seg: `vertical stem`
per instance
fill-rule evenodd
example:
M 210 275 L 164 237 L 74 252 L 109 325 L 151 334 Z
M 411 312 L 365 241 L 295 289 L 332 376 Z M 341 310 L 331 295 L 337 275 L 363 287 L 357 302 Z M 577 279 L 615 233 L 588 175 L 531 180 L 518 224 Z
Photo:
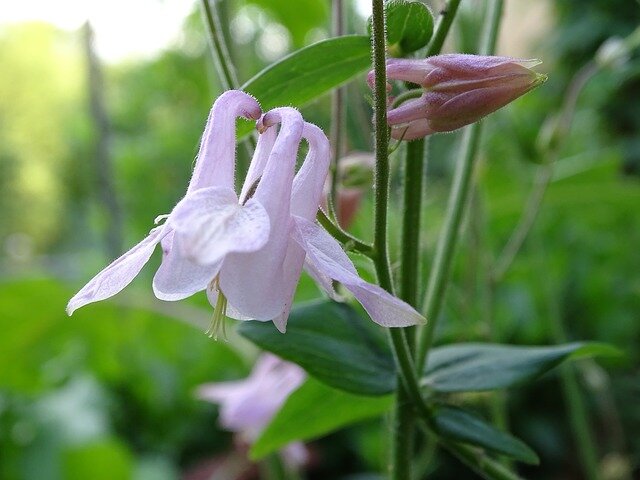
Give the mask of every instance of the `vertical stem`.
M 585 479 L 590 480 L 600 480 L 597 449 L 593 433 L 589 424 L 589 417 L 582 392 L 579 385 L 574 364 L 560 365 L 561 383 L 574 439 Z M 563 323 L 563 319 L 558 304 L 558 286 L 551 284 L 554 282 L 546 282 L 546 297 L 551 330 L 555 343 L 560 344 L 567 342 L 567 335 Z
M 434 34 L 427 48 L 425 57 L 431 56 L 439 54 L 441 50 L 447 35 L 457 11 L 461 0 L 449 0 L 443 10 L 441 10 L 435 27 Z
M 227 90 L 237 88 L 239 85 L 236 72 L 231 59 L 222 31 L 215 5 L 215 0 L 201 0 L 201 3 L 209 33 L 208 37 L 215 66 L 220 78 L 222 89 Z
M 333 159 L 330 196 L 337 218 L 339 218 L 340 210 L 340 206 L 337 200 L 337 192 L 339 180 L 339 162 L 344 150 L 343 144 L 345 123 L 345 99 L 346 87 L 341 87 L 334 90 L 332 98 L 331 113 L 331 131 L 330 135 L 332 144 L 332 153 Z M 344 7 L 343 0 L 333 0 L 332 5 L 332 28 L 334 36 L 341 36 L 345 34 Z
M 423 188 L 425 143 L 424 138 L 408 143 L 405 159 L 404 180 L 404 198 L 401 263 L 402 267 L 401 288 L 400 294 L 402 299 L 413 306 L 417 306 L 418 300 L 418 284 L 420 265 L 420 239 L 422 192 Z
M 375 178 L 374 241 L 375 256 L 374 261 L 380 286 L 393 294 L 393 286 L 388 255 L 387 232 L 387 217 L 389 186 L 388 140 L 386 102 L 386 51 L 384 5 L 383 0 L 372 0 L 372 26 L 373 60 L 375 75 L 374 102 L 375 134 L 375 157 L 376 161 Z M 415 381 L 415 372 L 411 357 L 410 348 L 401 329 L 390 329 L 389 333 L 400 371 L 403 372 L 398 381 L 400 392 L 396 399 L 396 412 L 392 443 L 391 476 L 392 480 L 410 480 L 413 437 L 411 416 L 412 404 L 406 400 L 409 395 L 405 390 L 409 380 L 413 379 L 414 393 L 420 398 L 419 390 Z
M 214 63 L 219 76 L 220 83 L 223 90 L 235 89 L 239 87 L 239 83 L 236 71 L 231 58 L 220 23 L 220 17 L 219 13 L 216 9 L 216 0 L 201 0 L 202 9 L 209 34 L 208 37 Z M 255 149 L 256 141 L 254 136 L 249 136 L 242 142 L 250 160 Z M 240 165 L 238 170 L 246 170 L 247 165 Z
M 93 29 L 88 21 L 84 26 L 84 39 L 87 64 L 90 111 L 95 130 L 95 164 L 98 196 L 108 220 L 105 232 L 105 250 L 109 258 L 117 258 L 122 252 L 122 243 L 123 231 L 122 212 L 117 198 L 113 172 L 111 149 L 111 127 L 105 105 L 104 92 L 104 80 L 100 62 L 95 52 L 93 42 Z
M 458 239 L 459 233 L 471 186 L 471 180 L 481 132 L 481 123 L 476 123 L 465 128 L 461 149 L 461 155 L 456 166 L 453 184 L 449 198 L 445 222 L 437 244 L 435 257 L 428 283 L 424 309 L 428 322 L 422 331 L 416 358 L 416 363 L 420 368 L 424 368 L 426 358 L 431 345 L 449 279 L 449 275 Z M 485 54 L 492 54 L 495 50 L 496 41 L 503 7 L 503 0 L 490 0 L 486 26 L 483 36 L 480 53 Z
M 416 306 L 418 298 L 418 287 L 420 256 L 420 230 L 421 208 L 424 159 L 424 138 L 408 143 L 405 158 L 404 181 L 404 199 L 402 241 L 400 297 L 412 306 Z M 414 452 L 415 430 L 415 416 L 412 409 L 405 406 L 412 401 L 404 386 L 399 381 L 398 385 L 394 417 L 395 421 L 394 428 L 397 435 L 402 436 L 402 440 L 393 443 L 394 450 L 392 454 L 395 461 L 394 471 L 398 478 L 411 478 L 412 457 Z M 412 355 L 415 348 L 415 327 L 409 327 L 404 329 L 409 354 Z
M 444 299 L 454 254 L 464 210 L 466 206 L 470 188 L 476 150 L 479 143 L 480 131 L 479 124 L 475 123 L 465 129 L 461 146 L 461 155 L 456 166 L 452 188 L 450 193 L 445 221 L 437 243 L 435 255 L 428 282 L 424 306 L 425 316 L 428 322 L 421 332 L 416 359 L 416 364 L 422 367 L 432 342 L 439 315 Z
M 388 158 L 388 135 L 386 101 L 386 54 L 384 4 L 383 0 L 372 0 L 372 24 L 373 62 L 375 75 L 374 94 L 375 142 L 375 180 L 374 236 L 375 262 L 379 283 L 386 291 L 393 292 L 393 287 L 388 256 L 387 227 L 387 216 L 390 172 Z

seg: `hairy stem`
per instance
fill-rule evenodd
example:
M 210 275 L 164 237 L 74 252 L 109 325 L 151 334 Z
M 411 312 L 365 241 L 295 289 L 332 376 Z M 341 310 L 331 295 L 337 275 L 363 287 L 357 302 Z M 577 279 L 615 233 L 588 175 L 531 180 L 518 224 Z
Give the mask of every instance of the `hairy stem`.
M 424 139 L 408 143 L 405 156 L 404 183 L 404 202 L 402 232 L 402 242 L 400 297 L 412 306 L 416 306 L 418 298 L 418 289 L 420 257 L 420 227 L 423 175 L 424 159 Z M 403 449 L 392 453 L 398 465 L 404 465 L 408 471 L 412 464 L 415 438 L 415 416 L 412 408 L 406 408 L 406 404 L 410 402 L 410 398 L 403 385 L 399 384 L 397 390 L 397 398 L 394 418 L 395 422 L 395 431 L 405 437 L 402 442 L 395 442 L 393 447 Z M 413 354 L 415 347 L 415 327 L 404 328 L 409 356 Z M 406 474 L 411 475 L 410 469 Z
M 344 230 L 330 219 L 325 212 L 319 209 L 316 218 L 319 223 L 337 240 L 342 243 L 345 249 L 356 251 L 372 258 L 375 256 L 373 246 L 362 241 L 353 236 Z
M 331 112 L 331 131 L 330 135 L 332 147 L 333 164 L 331 170 L 331 183 L 330 198 L 336 214 L 336 219 L 339 218 L 340 210 L 340 206 L 337 200 L 337 194 L 339 179 L 339 162 L 344 150 L 345 108 L 345 101 L 346 87 L 341 87 L 334 90 L 332 97 Z M 345 32 L 344 4 L 343 0 L 332 0 L 332 33 L 336 36 L 343 36 Z
M 427 355 L 432 343 L 435 330 L 443 303 L 462 221 L 468 201 L 477 150 L 479 143 L 481 131 L 481 123 L 476 123 L 465 128 L 461 148 L 461 154 L 455 169 L 453 184 L 449 198 L 444 226 L 438 240 L 435 256 L 427 287 L 424 305 L 424 310 L 428 323 L 422 330 L 415 362 L 420 368 L 424 368 Z M 487 20 L 480 50 L 481 54 L 491 54 L 495 51 L 495 47 L 503 6 L 503 0 L 492 0 L 489 5 Z
M 387 230 L 387 216 L 389 189 L 388 136 L 386 103 L 386 53 L 384 5 L 383 0 L 372 0 L 372 26 L 373 62 L 375 74 L 374 97 L 375 141 L 375 198 L 374 221 L 374 246 L 376 253 L 374 261 L 380 286 L 393 294 L 393 285 L 388 255 Z M 403 330 L 392 328 L 389 332 L 392 346 L 399 369 L 401 379 L 398 383 L 401 390 L 396 399 L 396 422 L 394 426 L 392 441 L 391 480 L 411 480 L 411 463 L 413 440 L 412 422 L 409 421 L 412 409 L 411 403 L 405 401 L 406 398 L 421 398 L 413 364 L 411 351 Z
M 449 0 L 443 10 L 439 11 L 439 16 L 436 23 L 433 37 L 427 47 L 425 56 L 431 56 L 439 54 L 449 31 L 458 9 L 461 0 Z
M 214 63 L 219 76 L 222 88 L 226 90 L 237 88 L 239 85 L 235 68 L 231 60 L 230 54 L 224 38 L 215 4 L 215 0 L 201 0 L 201 4 L 207 28 L 209 33 L 208 37 Z

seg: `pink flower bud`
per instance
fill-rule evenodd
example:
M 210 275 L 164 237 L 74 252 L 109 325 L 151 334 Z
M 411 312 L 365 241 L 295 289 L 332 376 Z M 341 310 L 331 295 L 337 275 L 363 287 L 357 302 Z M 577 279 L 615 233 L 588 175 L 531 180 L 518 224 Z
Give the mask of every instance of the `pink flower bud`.
M 502 107 L 546 81 L 546 76 L 535 72 L 529 68 L 541 63 L 537 60 L 525 60 L 506 57 L 459 54 L 448 54 L 421 59 L 388 59 L 386 69 L 388 78 L 392 80 L 408 81 L 420 85 L 424 88 L 424 92 L 420 98 L 410 100 L 388 111 L 388 123 L 392 128 L 391 136 L 397 139 L 412 140 L 437 132 L 449 132 L 475 122 Z M 369 75 L 370 86 L 373 80 L 373 71 Z
M 375 160 L 373 153 L 363 152 L 355 152 L 341 158 L 339 162 L 338 188 L 335 208 L 337 213 L 337 218 L 339 225 L 343 228 L 348 229 L 360 207 L 361 201 L 364 194 L 373 186 L 373 173 Z M 331 185 L 331 179 L 328 177 L 324 187 L 324 193 L 322 201 L 322 209 L 328 210 L 327 199 L 330 193 Z

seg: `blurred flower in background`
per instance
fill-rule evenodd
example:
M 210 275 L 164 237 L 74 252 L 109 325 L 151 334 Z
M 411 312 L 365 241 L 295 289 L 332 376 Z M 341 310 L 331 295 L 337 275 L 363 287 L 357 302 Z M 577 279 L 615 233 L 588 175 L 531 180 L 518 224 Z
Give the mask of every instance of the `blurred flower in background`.
M 235 432 L 240 445 L 249 445 L 255 441 L 292 392 L 302 384 L 306 377 L 306 372 L 296 365 L 285 361 L 274 355 L 267 353 L 259 357 L 249 377 L 244 380 L 206 384 L 199 387 L 196 394 L 199 398 L 220 405 L 219 423 L 223 428 Z M 283 459 L 292 467 L 304 465 L 308 457 L 307 448 L 300 442 L 293 442 L 282 449 Z

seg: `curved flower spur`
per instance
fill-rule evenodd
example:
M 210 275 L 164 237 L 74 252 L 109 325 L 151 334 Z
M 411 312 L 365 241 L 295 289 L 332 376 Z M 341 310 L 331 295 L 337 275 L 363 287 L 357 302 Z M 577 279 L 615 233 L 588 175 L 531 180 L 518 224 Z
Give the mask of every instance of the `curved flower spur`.
M 304 122 L 299 112 L 292 108 L 273 109 L 258 121 L 258 130 L 262 132 L 239 198 L 233 189 L 235 140 L 234 135 L 235 115 L 244 112 L 246 117 L 255 118 L 257 103 L 245 93 L 232 91 L 224 94 L 215 102 L 203 140 L 203 144 L 187 194 L 167 217 L 164 225 L 153 230 L 147 238 L 100 273 L 69 302 L 69 314 L 80 306 L 115 295 L 134 278 L 149 258 L 156 244 L 162 239 L 165 255 L 153 283 L 155 295 L 162 300 L 178 300 L 205 289 L 214 308 L 214 318 L 209 333 L 213 336 L 225 315 L 242 320 L 273 321 L 279 330 L 284 331 L 296 286 L 306 257 L 312 275 L 327 291 L 332 292 L 330 279 L 339 280 L 361 302 L 374 321 L 384 326 L 403 326 L 417 324 L 423 319 L 414 309 L 377 286 L 360 279 L 353 265 L 334 239 L 314 223 L 329 165 L 330 150 L 327 138 L 318 127 Z M 309 152 L 299 172 L 295 174 L 297 152 L 302 137 L 309 142 Z M 281 124 L 276 137 L 275 124 Z
M 318 127 L 303 121 L 299 111 L 284 107 L 271 110 L 258 121 L 257 128 L 261 133 L 256 154 L 248 172 L 241 196 L 241 202 L 250 197 L 263 205 L 269 217 L 271 233 L 268 241 L 261 249 L 251 252 L 231 254 L 226 257 L 217 282 L 211 284 L 207 291 L 211 304 L 230 317 L 242 320 L 272 321 L 279 330 L 284 332 L 298 282 L 306 259 L 306 267 L 313 278 L 332 296 L 333 291 L 331 280 L 337 280 L 353 293 L 376 323 L 386 326 L 401 326 L 414 325 L 424 320 L 412 307 L 391 295 L 378 286 L 367 283 L 358 276 L 355 268 L 336 240 L 314 222 L 319 207 L 330 162 L 330 147 L 328 139 Z M 308 142 L 309 150 L 300 170 L 295 175 L 295 167 L 298 149 L 302 137 Z M 273 137 L 278 123 L 281 127 L 274 144 Z M 266 150 L 271 145 L 272 149 L 267 158 Z
M 67 311 L 69 315 L 84 305 L 109 298 L 122 290 L 135 278 L 151 256 L 157 244 L 161 241 L 166 254 L 154 281 L 154 290 L 159 299 L 174 300 L 184 298 L 205 288 L 219 268 L 220 264 L 197 264 L 188 257 L 181 255 L 183 238 L 175 233 L 185 229 L 184 205 L 201 200 L 204 195 L 200 190 L 210 188 L 210 203 L 220 210 L 224 232 L 220 232 L 221 243 L 212 242 L 219 246 L 219 251 L 252 248 L 260 248 L 268 238 L 268 219 L 260 207 L 255 205 L 247 205 L 245 210 L 231 207 L 231 197 L 235 195 L 233 188 L 235 161 L 235 118 L 239 116 L 255 120 L 259 118 L 262 112 L 256 100 L 244 92 L 231 90 L 222 94 L 213 105 L 203 135 L 193 174 L 185 197 L 169 215 L 159 216 L 155 223 L 166 217 L 166 223 L 153 229 L 147 237 L 100 272 L 68 302 Z M 262 220 L 259 230 L 262 235 L 259 241 L 254 236 L 250 237 L 254 243 L 247 243 L 242 228 L 246 226 L 237 220 L 245 216 L 251 216 Z M 196 225 L 193 230 L 205 230 L 205 225 Z M 259 228 L 252 224 L 253 229 Z

